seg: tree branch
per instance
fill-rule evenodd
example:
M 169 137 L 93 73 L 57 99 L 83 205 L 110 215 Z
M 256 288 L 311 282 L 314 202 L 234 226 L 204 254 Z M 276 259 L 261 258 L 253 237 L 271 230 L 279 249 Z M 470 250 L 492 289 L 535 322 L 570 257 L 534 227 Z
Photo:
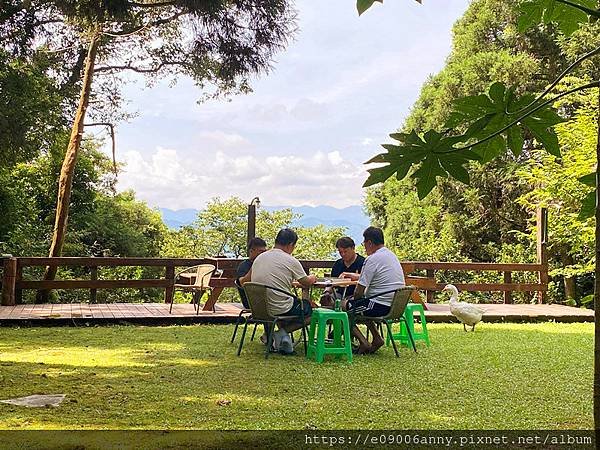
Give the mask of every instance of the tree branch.
M 104 122 L 97 122 L 93 123 L 84 123 L 84 127 L 95 126 L 105 126 L 109 128 L 112 144 L 113 169 L 116 177 L 118 173 L 116 161 L 116 148 L 115 139 L 114 126 L 112 123 Z
M 169 0 L 171 1 L 166 1 L 158 3 L 148 3 L 130 2 L 126 3 L 130 6 L 144 8 L 151 8 L 158 7 L 173 6 L 177 4 L 177 1 L 173 0 Z
M 584 12 L 589 15 L 591 15 L 595 17 L 600 18 L 600 10 L 594 10 L 568 0 L 555 0 L 556 2 L 564 4 L 580 10 Z
M 158 71 L 165 66 L 174 65 L 179 65 L 183 66 L 187 64 L 183 61 L 179 61 L 175 62 L 162 62 L 155 67 L 150 68 L 146 68 L 136 67 L 131 65 L 115 66 L 105 66 L 97 68 L 95 71 L 98 72 L 117 71 L 122 70 L 131 70 L 138 73 L 153 73 Z
M 578 91 L 584 90 L 596 87 L 600 87 L 600 80 L 596 80 L 596 81 L 577 87 L 556 96 L 540 104 L 534 108 L 528 111 L 504 127 L 483 139 L 472 144 L 456 148 L 446 152 L 432 152 L 439 154 L 447 154 L 468 149 L 486 142 L 505 132 L 507 130 L 531 114 L 563 97 Z
M 578 65 L 583 61 L 597 54 L 600 54 L 600 47 L 597 48 L 580 57 L 565 69 L 553 82 L 547 89 L 531 102 L 527 105 L 519 110 L 514 112 L 505 111 L 508 115 L 512 115 L 519 114 L 526 110 L 543 98 L 574 68 Z
M 132 35 L 141 31 L 145 29 L 165 24 L 170 22 L 186 14 L 186 12 L 180 11 L 172 16 L 147 23 L 133 29 L 112 32 L 108 32 L 104 31 L 102 34 L 113 37 L 126 37 Z

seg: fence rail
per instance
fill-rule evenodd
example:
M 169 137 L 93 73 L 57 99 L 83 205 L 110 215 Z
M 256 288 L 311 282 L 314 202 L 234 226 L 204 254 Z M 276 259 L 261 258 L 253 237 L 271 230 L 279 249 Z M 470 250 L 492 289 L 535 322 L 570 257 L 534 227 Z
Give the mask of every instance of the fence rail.
M 173 300 L 176 267 L 188 267 L 200 264 L 213 264 L 224 272 L 222 277 L 211 279 L 212 292 L 203 309 L 211 311 L 223 289 L 234 286 L 236 269 L 242 260 L 225 258 L 201 258 L 195 259 L 177 258 L 55 257 L 1 257 L 0 261 L 3 269 L 1 305 L 14 305 L 22 302 L 22 290 L 27 289 L 37 290 L 60 289 L 90 289 L 90 302 L 95 302 L 97 289 L 138 288 L 165 288 L 164 300 L 167 304 Z M 412 284 L 425 291 L 428 303 L 432 301 L 434 292 L 443 289 L 444 285 L 436 280 L 436 273 L 440 271 L 456 271 L 497 272 L 503 275 L 503 283 L 455 283 L 460 290 L 474 292 L 504 292 L 504 303 L 512 303 L 512 292 L 539 292 L 538 301 L 541 303 L 547 290 L 548 278 L 548 264 L 476 263 L 452 262 L 420 262 L 406 261 L 401 263 L 407 276 L 407 284 Z M 46 267 L 84 267 L 90 270 L 90 280 L 23 280 L 23 269 L 27 267 Z M 123 266 L 148 267 L 164 267 L 164 278 L 129 280 L 97 280 L 101 267 L 121 267 Z M 334 260 L 300 260 L 307 273 L 312 269 L 331 269 Z M 538 283 L 512 283 L 512 272 L 528 272 L 537 273 Z M 426 271 L 426 276 L 412 275 L 416 271 Z

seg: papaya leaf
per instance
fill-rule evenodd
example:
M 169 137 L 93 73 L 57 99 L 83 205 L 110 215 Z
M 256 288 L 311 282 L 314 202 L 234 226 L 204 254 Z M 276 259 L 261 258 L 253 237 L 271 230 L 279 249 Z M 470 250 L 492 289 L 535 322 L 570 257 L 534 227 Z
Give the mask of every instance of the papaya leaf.
M 357 1 L 356 5 L 359 16 L 361 15 L 372 6 L 375 1 L 377 1 L 383 4 L 383 0 L 357 0 Z
M 437 176 L 445 176 L 446 172 L 442 168 L 438 159 L 434 157 L 428 157 L 423 162 L 419 168 L 414 172 L 412 176 L 416 181 L 416 185 L 419 199 L 424 199 L 437 184 Z
M 504 152 L 506 145 L 504 139 L 500 136 L 496 136 L 496 137 L 472 148 L 481 158 L 481 162 L 484 164 L 494 159 Z
M 582 201 L 580 211 L 578 217 L 579 220 L 584 220 L 595 216 L 596 200 L 596 194 L 595 190 L 586 195 Z
M 397 179 L 401 180 L 409 174 L 411 167 L 418 166 L 411 176 L 415 181 L 419 197 L 424 198 L 435 186 L 437 182 L 437 177 L 446 177 L 451 176 L 464 183 L 469 183 L 469 175 L 464 166 L 471 160 L 481 160 L 480 155 L 468 149 L 457 150 L 454 145 L 465 140 L 465 135 L 450 136 L 431 130 L 427 131 L 421 138 L 414 130 L 410 133 L 394 133 L 389 136 L 396 140 L 400 144 L 382 144 L 383 148 L 387 150 L 387 153 L 382 153 L 370 159 L 367 163 L 376 163 L 385 165 L 369 169 L 369 176 L 364 184 L 364 188 L 386 180 L 395 173 Z
M 522 32 L 531 27 L 538 25 L 540 22 L 546 24 L 555 23 L 562 32 L 568 36 L 578 29 L 581 23 L 587 22 L 597 6 L 596 0 L 569 0 L 574 4 L 579 6 L 568 5 L 551 0 L 528 0 L 521 4 L 518 22 L 518 29 Z
M 359 16 L 371 7 L 375 1 L 377 1 L 383 4 L 383 0 L 357 0 L 357 4 L 356 5 Z M 422 1 L 423 0 L 415 0 L 421 5 Z
M 560 147 L 556 133 L 553 128 L 556 125 L 564 121 L 550 106 L 548 106 L 539 110 L 524 118 L 521 122 L 522 125 L 532 133 L 535 138 L 539 141 L 548 152 L 560 158 Z
M 586 175 L 579 178 L 578 177 L 578 181 L 588 186 L 592 187 L 596 187 L 596 174 L 597 173 L 593 172 L 591 173 Z
M 521 130 L 517 127 L 512 127 L 507 130 L 507 138 L 508 146 L 514 155 L 514 156 L 518 157 L 521 153 L 523 149 L 524 143 L 524 139 Z
M 487 162 L 504 152 L 507 146 L 516 157 L 521 153 L 524 141 L 523 130 L 527 130 L 553 155 L 560 156 L 560 150 L 558 140 L 553 126 L 564 121 L 549 105 L 535 111 L 536 104 L 531 104 L 534 98 L 531 94 L 517 97 L 513 89 L 507 89 L 502 83 L 496 82 L 491 85 L 487 95 L 483 94 L 457 99 L 454 103 L 455 110 L 450 116 L 445 125 L 449 127 L 465 126 L 468 130 L 464 133 L 476 142 L 481 141 L 507 127 L 520 117 L 525 116 L 518 122 L 495 137 L 480 144 L 474 145 L 473 149 L 482 157 L 483 162 Z M 532 111 L 528 116 L 527 110 Z

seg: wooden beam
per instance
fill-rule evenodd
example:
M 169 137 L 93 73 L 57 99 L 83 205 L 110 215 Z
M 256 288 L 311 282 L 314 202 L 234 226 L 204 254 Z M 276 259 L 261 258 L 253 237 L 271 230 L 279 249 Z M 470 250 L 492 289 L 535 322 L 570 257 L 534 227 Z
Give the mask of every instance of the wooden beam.
M 159 279 L 142 279 L 140 280 L 63 280 L 41 281 L 22 281 L 17 284 L 17 287 L 23 289 L 91 289 L 134 288 L 166 288 L 173 284 L 169 280 Z
M 98 279 L 98 268 L 96 267 L 91 267 L 90 270 L 90 280 L 93 281 L 97 281 Z M 95 288 L 91 288 L 90 291 L 90 303 L 94 304 L 97 303 L 97 289 Z
M 506 271 L 504 272 L 503 273 L 503 278 L 504 284 L 512 284 L 512 274 L 510 271 Z M 512 304 L 513 303 L 512 298 L 512 292 L 510 291 L 504 291 L 504 303 L 508 304 Z
M 433 269 L 427 269 L 426 271 L 426 275 L 429 280 L 431 280 L 431 282 L 435 283 L 435 270 Z M 433 303 L 433 291 L 427 288 L 426 293 L 426 301 L 429 303 Z
M 80 266 L 97 267 L 104 266 L 108 267 L 125 266 L 160 266 L 165 267 L 169 265 L 185 267 L 204 264 L 213 260 L 208 258 L 197 259 L 175 258 L 143 258 L 95 257 L 56 257 L 52 258 L 44 257 L 25 257 L 23 258 L 18 258 L 19 263 L 22 267 L 31 266 Z
M 469 271 L 513 271 L 538 272 L 543 269 L 543 264 L 515 263 L 479 263 L 457 262 L 409 262 L 414 266 L 414 270 L 425 270 L 429 269 L 438 270 Z
M 22 289 L 16 287 L 15 290 L 15 304 L 22 304 Z M 15 282 L 16 284 L 22 280 L 23 272 L 22 274 L 22 269 L 23 268 L 18 265 L 18 258 L 17 261 L 17 269 L 16 278 Z
M 167 266 L 165 270 L 165 280 L 170 284 L 165 288 L 164 302 L 168 304 L 173 302 L 174 293 L 175 273 L 175 266 Z
M 486 292 L 499 291 L 503 292 L 508 291 L 519 292 L 538 291 L 547 290 L 547 285 L 535 283 L 510 283 L 512 284 L 496 283 L 453 283 L 460 291 L 479 292 Z M 437 284 L 436 290 L 442 290 L 445 284 Z

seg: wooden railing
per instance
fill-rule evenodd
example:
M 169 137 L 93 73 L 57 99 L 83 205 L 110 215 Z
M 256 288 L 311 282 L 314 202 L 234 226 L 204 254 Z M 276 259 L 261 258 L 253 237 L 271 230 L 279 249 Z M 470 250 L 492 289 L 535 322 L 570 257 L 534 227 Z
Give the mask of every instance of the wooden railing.
M 238 259 L 214 258 L 189 259 L 179 258 L 134 258 L 58 257 L 54 258 L 40 257 L 6 257 L 1 259 L 3 269 L 1 305 L 12 305 L 21 303 L 23 289 L 43 290 L 58 289 L 89 289 L 89 298 L 93 304 L 96 300 L 97 289 L 136 288 L 165 288 L 164 301 L 170 303 L 173 298 L 176 268 L 208 263 L 213 264 L 223 271 L 222 277 L 211 279 L 212 294 L 204 306 L 204 310 L 211 310 L 224 288 L 234 287 L 236 269 L 242 260 Z M 503 283 L 455 283 L 460 290 L 472 292 L 500 291 L 504 293 L 504 301 L 512 304 L 512 292 L 521 292 L 534 291 L 539 292 L 538 299 L 541 303 L 547 290 L 548 278 L 548 269 L 546 264 L 512 264 L 445 262 L 401 262 L 407 277 L 407 284 L 412 284 L 425 291 L 428 303 L 432 301 L 434 292 L 443 289 L 445 283 L 441 283 L 436 280 L 436 273 L 440 271 L 452 271 L 497 272 L 503 274 Z M 80 280 L 23 280 L 23 268 L 36 267 L 85 267 L 89 269 L 90 279 Z M 164 267 L 164 278 L 128 280 L 102 280 L 97 277 L 102 267 L 118 267 L 121 266 L 150 267 Z M 334 260 L 300 260 L 307 272 L 316 269 L 331 269 Z M 530 272 L 537 273 L 538 283 L 512 283 L 512 272 Z M 425 271 L 426 276 L 414 276 L 415 271 Z

